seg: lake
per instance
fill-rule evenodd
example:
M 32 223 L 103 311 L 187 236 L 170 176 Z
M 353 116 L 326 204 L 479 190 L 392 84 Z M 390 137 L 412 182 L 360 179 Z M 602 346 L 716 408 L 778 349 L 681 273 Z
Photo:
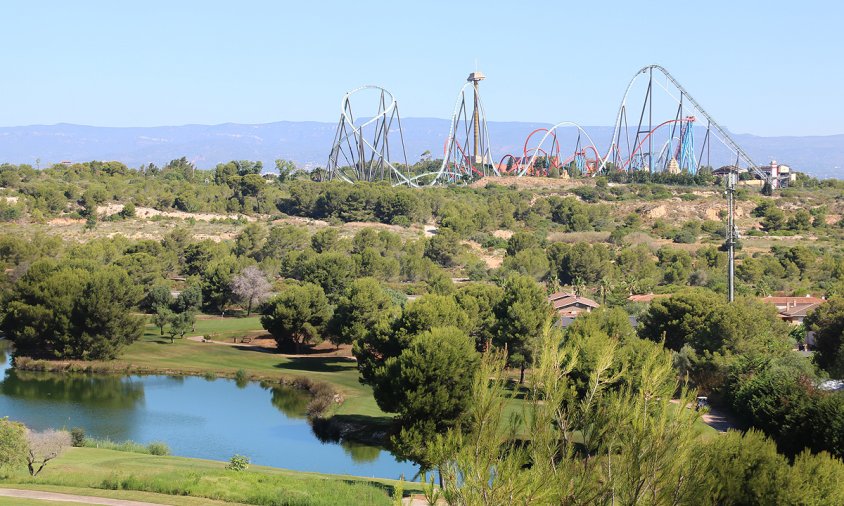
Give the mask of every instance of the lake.
M 145 444 L 154 441 L 166 442 L 174 455 L 227 461 L 234 454 L 246 455 L 255 464 L 305 471 L 373 477 L 412 479 L 417 470 L 411 464 L 397 462 L 389 451 L 362 444 L 321 442 L 313 432 L 305 416 L 309 396 L 305 392 L 285 387 L 267 387 L 254 382 L 239 384 L 233 380 L 159 375 L 127 376 L 64 374 L 18 371 L 10 367 L 7 353 L 0 348 L 0 416 L 23 422 L 32 429 L 83 427 L 88 436 L 121 441 L 129 439 Z

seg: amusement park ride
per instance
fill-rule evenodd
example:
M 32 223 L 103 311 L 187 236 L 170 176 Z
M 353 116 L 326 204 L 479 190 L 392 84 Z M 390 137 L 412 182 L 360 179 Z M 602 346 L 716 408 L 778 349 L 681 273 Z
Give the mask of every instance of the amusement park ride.
M 470 74 L 458 95 L 439 166 L 424 163 L 421 167 L 408 164 L 397 101 L 386 89 L 376 86 L 364 86 L 346 94 L 341 103 L 341 114 L 327 166 L 328 176 L 349 182 L 384 180 L 396 185 L 423 186 L 464 183 L 486 176 L 592 176 L 617 171 L 639 171 L 695 174 L 702 166 L 713 167 L 713 158 L 718 158 L 720 172 L 747 172 L 777 188 L 779 181 L 776 175 L 761 169 L 733 139 L 666 69 L 658 65 L 649 65 L 639 70 L 628 84 L 619 107 L 608 149 L 602 153 L 588 133 L 578 124 L 568 121 L 532 131 L 525 140 L 521 153 L 506 154 L 496 164 L 492 159 L 486 116 L 479 92 L 479 84 L 486 76 L 477 71 Z M 573 142 L 561 143 L 562 131 L 576 134 Z M 369 111 L 368 120 L 357 119 L 353 112 L 353 101 L 356 111 Z M 640 107 L 633 107 L 632 98 L 644 94 Z M 717 156 L 713 156 L 713 143 L 717 144 Z M 362 104 L 369 99 L 369 108 Z M 696 145 L 696 137 L 703 139 Z

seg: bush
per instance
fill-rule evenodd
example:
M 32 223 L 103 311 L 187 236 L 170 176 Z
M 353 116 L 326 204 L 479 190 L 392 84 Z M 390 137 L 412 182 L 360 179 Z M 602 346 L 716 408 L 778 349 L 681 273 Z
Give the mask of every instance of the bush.
M 8 418 L 0 418 L 0 469 L 7 468 L 11 468 L 25 463 L 28 446 L 26 437 L 27 431 L 26 427 L 21 423 L 8 420 Z
M 165 456 L 170 455 L 170 450 L 169 446 L 165 443 L 160 441 L 156 441 L 148 444 L 147 446 L 147 450 L 149 454 L 159 456 Z
M 312 397 L 306 408 L 306 413 L 309 419 L 320 417 L 325 414 L 328 409 L 334 404 L 336 393 L 331 386 L 326 383 L 313 383 L 308 390 Z
M 247 470 L 250 462 L 248 457 L 236 454 L 232 456 L 226 468 L 228 470 L 239 472 Z
M 86 438 L 84 429 L 80 427 L 75 427 L 70 430 L 71 438 L 71 445 L 74 447 L 81 447 L 85 446 L 85 442 Z

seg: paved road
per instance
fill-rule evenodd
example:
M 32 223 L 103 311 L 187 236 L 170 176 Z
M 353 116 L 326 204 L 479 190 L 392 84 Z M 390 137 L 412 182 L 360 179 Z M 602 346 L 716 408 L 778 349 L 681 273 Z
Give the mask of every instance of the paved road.
M 739 427 L 737 425 L 726 412 L 710 406 L 709 408 L 709 412 L 702 416 L 703 421 L 720 432 L 725 432 L 730 429 L 735 429 Z
M 161 503 L 153 503 L 137 501 L 78 495 L 32 490 L 12 489 L 0 488 L 0 497 L 7 497 L 31 499 L 91 505 L 118 506 L 161 506 Z

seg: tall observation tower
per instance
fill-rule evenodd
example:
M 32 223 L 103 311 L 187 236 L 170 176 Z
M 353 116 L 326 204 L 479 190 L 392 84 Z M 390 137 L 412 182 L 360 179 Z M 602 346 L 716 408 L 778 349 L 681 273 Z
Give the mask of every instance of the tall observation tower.
M 487 77 L 481 72 L 476 70 L 468 76 L 467 81 L 473 83 L 474 91 L 473 129 L 474 139 L 474 148 L 472 154 L 474 164 L 482 164 L 486 162 L 480 148 L 480 131 L 479 108 L 479 82 Z

